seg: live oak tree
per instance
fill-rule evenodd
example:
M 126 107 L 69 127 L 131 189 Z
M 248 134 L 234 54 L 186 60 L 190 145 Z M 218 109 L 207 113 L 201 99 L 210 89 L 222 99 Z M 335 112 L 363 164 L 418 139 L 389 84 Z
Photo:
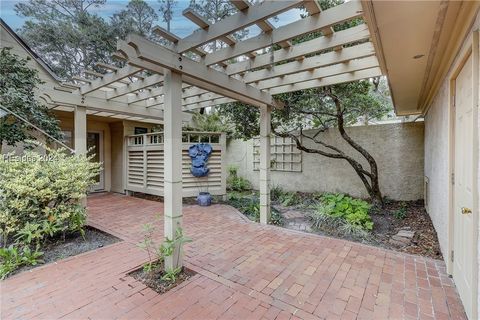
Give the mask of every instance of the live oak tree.
M 389 105 L 384 103 L 373 93 L 375 89 L 372 80 L 363 80 L 349 83 L 311 89 L 278 95 L 276 98 L 283 100 L 286 106 L 284 110 L 275 110 L 272 114 L 272 133 L 282 137 L 289 137 L 294 140 L 298 149 L 304 152 L 326 157 L 345 161 L 353 168 L 365 187 L 373 204 L 379 206 L 383 205 L 383 201 L 379 181 L 378 167 L 374 157 L 347 132 L 346 127 L 361 122 L 366 115 L 370 119 L 382 119 L 390 110 Z M 240 103 L 230 103 L 218 109 L 221 115 L 230 121 L 234 125 L 234 138 L 250 139 L 259 135 L 259 109 Z M 321 133 L 330 130 L 338 131 L 342 139 L 346 142 L 347 148 L 332 144 L 324 139 Z M 356 152 L 364 160 L 360 161 L 357 157 L 352 156 L 352 151 Z
M 58 0 L 54 1 L 40 0 L 29 0 L 15 5 L 16 13 L 27 18 L 27 19 L 20 31 L 22 37 L 53 69 L 58 76 L 68 79 L 74 76 L 81 76 L 86 68 L 93 68 L 96 61 L 110 62 L 110 55 L 116 48 L 116 38 L 112 27 L 94 12 L 105 4 L 105 0 Z
M 111 58 L 111 54 L 116 50 L 117 39 L 123 39 L 128 33 L 133 32 L 148 37 L 152 36 L 151 31 L 158 17 L 154 9 L 145 0 L 130 0 L 124 9 L 116 13 L 107 21 L 95 13 L 104 6 L 107 0 L 57 0 L 53 1 L 41 0 L 28 0 L 15 5 L 16 13 L 27 18 L 19 33 L 29 46 L 46 61 L 59 77 L 70 80 L 73 76 L 83 76 L 86 69 L 92 69 L 99 72 L 103 71 L 95 66 L 96 62 L 116 64 Z
M 0 52 L 0 100 L 3 107 L 27 120 L 51 135 L 56 138 L 61 138 L 60 128 L 57 120 L 47 107 L 39 103 L 34 96 L 34 92 L 38 85 L 42 83 L 36 70 L 27 66 L 28 60 L 11 53 L 10 48 L 2 48 Z M 0 153 L 4 142 L 9 145 L 14 145 L 25 140 L 35 138 L 32 136 L 33 128 L 19 119 L 11 113 L 9 113 L 0 118 Z

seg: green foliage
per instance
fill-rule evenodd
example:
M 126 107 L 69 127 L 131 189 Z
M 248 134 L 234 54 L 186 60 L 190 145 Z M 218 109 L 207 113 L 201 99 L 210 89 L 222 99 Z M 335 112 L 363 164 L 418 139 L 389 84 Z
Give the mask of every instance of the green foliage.
M 144 0 L 130 0 L 125 9 L 124 9 L 117 13 L 115 13 L 111 19 L 111 25 L 113 28 L 114 34 L 121 38 L 125 38 L 130 33 L 135 33 L 145 37 L 150 36 L 158 18 L 158 16 L 153 8 Z
M 141 248 L 146 250 L 149 258 L 143 267 L 143 271 L 148 274 L 152 275 L 162 271 L 158 269 L 162 266 L 161 262 L 163 261 L 163 266 L 166 257 L 171 257 L 175 252 L 176 248 L 178 256 L 176 257 L 178 260 L 185 244 L 192 241 L 192 240 L 183 234 L 183 229 L 179 227 L 176 229 L 175 236 L 173 239 L 166 238 L 160 245 L 156 245 L 153 240 L 153 236 L 156 228 L 152 223 L 143 224 L 144 239 L 137 245 Z M 183 269 L 181 267 L 177 268 L 164 270 L 161 278 L 163 281 L 174 282 Z
M 249 181 L 242 177 L 238 176 L 238 167 L 233 165 L 232 165 L 228 167 L 228 169 L 229 175 L 226 182 L 227 182 L 227 189 L 231 191 L 237 191 L 239 192 L 244 191 L 251 190 L 251 185 Z
M 36 89 L 42 82 L 38 75 L 38 71 L 29 67 L 27 64 L 29 60 L 20 58 L 19 56 L 11 52 L 11 48 L 2 48 L 0 52 L 0 99 L 2 106 L 10 111 L 15 113 L 37 126 L 56 138 L 61 138 L 60 128 L 57 120 L 48 108 L 38 102 L 35 97 L 34 93 Z M 12 114 L 8 114 L 7 116 L 0 118 L 0 152 L 2 143 L 5 142 L 9 145 L 14 145 L 19 142 L 34 138 L 32 135 L 32 129 L 29 125 L 18 119 Z
M 195 126 L 194 128 L 188 128 L 194 131 L 213 132 L 229 132 L 230 128 L 228 124 L 225 123 L 223 119 L 218 113 L 214 112 L 212 113 L 203 113 L 205 114 L 198 113 L 194 113 L 192 119 Z
M 228 193 L 228 204 L 229 204 L 237 209 L 251 220 L 258 222 L 260 221 L 260 204 L 259 199 L 257 195 L 248 197 L 249 196 L 244 196 L 234 193 Z M 270 224 L 277 225 L 283 225 L 284 221 L 283 217 L 275 208 L 271 208 L 271 217 Z
M 310 211 L 308 215 L 312 223 L 312 227 L 319 229 L 326 229 L 335 234 L 339 233 L 364 238 L 368 236 L 368 232 L 373 229 L 373 223 L 369 214 L 371 206 L 366 201 L 358 199 L 354 199 L 346 195 L 340 194 L 325 193 L 320 197 L 320 201 L 314 206 L 314 210 Z
M 82 232 L 86 221 L 86 210 L 80 203 L 80 199 L 86 196 L 89 187 L 95 183 L 95 178 L 100 169 L 100 164 L 91 162 L 87 156 L 69 156 L 64 149 L 56 150 L 47 148 L 48 156 L 43 155 L 35 151 L 26 151 L 22 159 L 16 158 L 11 153 L 0 159 L 0 239 L 3 250 L 1 255 L 2 269 L 0 276 L 4 277 L 17 267 L 24 264 L 35 265 L 42 254 L 39 250 L 46 240 L 64 234 L 77 231 Z
M 358 199 L 354 199 L 343 194 L 338 194 L 326 193 L 322 196 L 321 200 L 325 207 L 326 212 L 331 216 L 344 219 L 351 225 L 359 227 L 366 230 L 373 230 L 373 223 L 369 214 L 371 206 L 368 202 Z
M 283 190 L 280 186 L 275 186 L 271 188 L 270 192 L 272 201 L 280 203 L 281 205 L 286 207 L 291 206 L 300 205 L 303 201 L 303 200 L 301 196 L 298 192 L 291 192 Z
M 161 278 L 162 280 L 170 282 L 175 282 L 177 278 L 177 276 L 181 273 L 182 269 L 181 267 L 177 267 L 179 268 L 168 269 L 166 270 Z
M 405 219 L 408 213 L 407 210 L 407 205 L 404 203 L 402 203 L 401 207 L 393 212 L 394 217 L 397 219 L 401 220 Z
M 102 72 L 95 65 L 96 61 L 111 63 L 111 53 L 116 50 L 116 39 L 120 36 L 112 26 L 95 12 L 102 8 L 107 0 L 58 0 L 54 1 L 36 0 L 20 1 L 15 6 L 15 11 L 20 15 L 26 18 L 26 21 L 20 30 L 20 35 L 53 69 L 58 76 L 65 78 L 70 78 L 75 75 L 81 76 L 86 68 L 92 68 Z

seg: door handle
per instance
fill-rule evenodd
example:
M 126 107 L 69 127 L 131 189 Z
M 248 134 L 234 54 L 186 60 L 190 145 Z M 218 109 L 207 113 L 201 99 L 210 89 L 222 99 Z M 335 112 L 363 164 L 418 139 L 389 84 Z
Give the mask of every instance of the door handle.
M 464 207 L 462 207 L 461 210 L 462 214 L 466 215 L 467 214 L 471 214 L 472 212 L 472 210 L 468 208 Z

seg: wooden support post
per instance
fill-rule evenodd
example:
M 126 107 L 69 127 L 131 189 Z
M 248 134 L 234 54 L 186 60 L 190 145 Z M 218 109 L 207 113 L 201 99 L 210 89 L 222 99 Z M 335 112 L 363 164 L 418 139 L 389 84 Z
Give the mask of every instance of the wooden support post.
M 271 123 L 271 107 L 265 106 L 260 108 L 260 161 L 259 165 L 260 173 L 259 179 L 260 199 L 260 224 L 268 224 L 271 216 L 270 193 L 270 157 L 271 149 L 270 145 Z
M 86 107 L 84 106 L 76 106 L 74 112 L 74 147 L 76 155 L 85 155 L 87 152 L 87 128 Z M 87 197 L 80 199 L 80 203 L 83 207 L 87 207 Z
M 181 108 L 182 86 L 182 78 L 180 74 L 166 69 L 164 75 L 164 90 L 165 94 L 164 101 L 164 182 L 164 233 L 165 237 L 171 240 L 175 238 L 175 234 L 177 229 L 182 226 L 182 126 L 182 112 Z M 165 270 L 170 270 L 182 266 L 182 254 L 180 246 L 174 249 L 173 255 L 165 258 Z
M 86 144 L 87 136 L 87 126 L 86 111 L 86 107 L 82 106 L 76 106 L 74 113 L 74 143 L 75 153 L 78 155 L 82 154 L 86 154 L 87 150 L 87 142 Z

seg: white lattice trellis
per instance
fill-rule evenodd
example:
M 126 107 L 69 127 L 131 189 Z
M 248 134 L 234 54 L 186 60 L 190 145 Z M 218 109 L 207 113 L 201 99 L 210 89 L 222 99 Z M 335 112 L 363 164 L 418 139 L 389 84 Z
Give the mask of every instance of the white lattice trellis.
M 302 152 L 296 148 L 296 144 L 293 139 L 274 136 L 271 139 L 271 170 L 274 171 L 297 172 L 302 172 Z M 255 138 L 253 141 L 253 167 L 255 171 L 259 170 L 260 156 L 259 138 Z

